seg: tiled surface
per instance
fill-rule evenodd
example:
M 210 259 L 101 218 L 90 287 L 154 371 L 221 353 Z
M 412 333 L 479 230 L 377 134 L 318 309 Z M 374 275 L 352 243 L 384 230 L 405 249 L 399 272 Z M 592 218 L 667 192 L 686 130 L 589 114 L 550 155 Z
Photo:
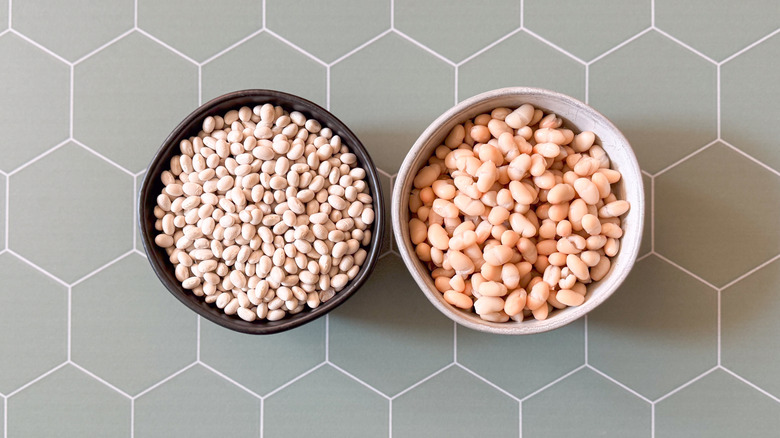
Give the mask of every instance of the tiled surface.
M 667 0 L 593 1 L 412 2 L 404 0 L 316 2 L 270 0 L 221 2 L 87 1 L 42 7 L 37 0 L 0 0 L 0 102 L 0 113 L 0 263 L 0 437 L 91 437 L 219 436 L 281 437 L 302 436 L 576 436 L 663 437 L 772 436 L 780 426 L 780 387 L 778 345 L 780 154 L 778 129 L 780 6 L 772 0 L 671 2 Z M 647 222 L 638 264 L 616 295 L 586 319 L 545 335 L 509 339 L 456 328 L 430 305 L 412 281 L 388 237 L 378 267 L 362 291 L 328 317 L 284 334 L 259 338 L 229 332 L 193 315 L 162 289 L 143 258 L 134 219 L 135 193 L 151 156 L 174 125 L 201 102 L 239 88 L 274 88 L 303 95 L 329 108 L 361 137 L 379 168 L 386 197 L 407 150 L 427 124 L 456 102 L 487 89 L 511 85 L 543 86 L 581 98 L 611 118 L 628 136 L 640 160 L 647 199 Z

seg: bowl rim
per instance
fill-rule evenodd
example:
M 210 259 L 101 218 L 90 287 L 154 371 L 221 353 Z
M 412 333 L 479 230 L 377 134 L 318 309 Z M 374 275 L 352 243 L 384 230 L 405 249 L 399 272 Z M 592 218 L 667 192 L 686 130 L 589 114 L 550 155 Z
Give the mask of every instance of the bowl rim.
M 266 89 L 244 89 L 220 95 L 199 106 L 183 119 L 164 140 L 147 167 L 145 176 L 137 191 L 137 224 L 146 257 L 159 280 L 171 294 L 188 308 L 207 320 L 231 330 L 248 334 L 272 334 L 289 330 L 317 319 L 344 303 L 364 284 L 376 266 L 380 253 L 384 230 L 385 208 L 379 174 L 366 148 L 345 123 L 325 108 L 305 98 L 281 91 Z M 251 106 L 270 101 L 289 111 L 299 111 L 317 120 L 337 134 L 357 157 L 361 167 L 366 171 L 366 181 L 371 191 L 375 213 L 371 241 L 366 249 L 367 253 L 366 259 L 357 276 L 331 299 L 314 309 L 309 309 L 277 321 L 262 321 L 246 322 L 235 315 L 230 316 L 182 287 L 173 274 L 173 268 L 164 250 L 154 244 L 155 231 L 144 218 L 152 215 L 158 193 L 151 191 L 160 174 L 169 166 L 168 155 L 177 155 L 180 140 L 197 134 L 202 119 L 207 116 L 222 114 L 227 111 L 219 107 L 227 104 L 229 109 L 236 109 L 244 105 Z
M 641 171 L 636 156 L 624 134 L 605 116 L 580 100 L 555 91 L 534 87 L 505 87 L 484 92 L 468 98 L 453 106 L 438 117 L 423 131 L 407 154 L 397 174 L 393 189 L 391 210 L 393 230 L 399 252 L 407 268 L 426 297 L 439 311 L 458 324 L 474 330 L 491 333 L 511 335 L 523 335 L 547 332 L 571 323 L 585 315 L 602 303 L 617 290 L 635 264 L 638 255 L 644 227 L 644 190 Z M 609 288 L 599 292 L 599 296 L 591 297 L 582 305 L 572 309 L 567 313 L 542 321 L 537 321 L 533 327 L 524 324 L 498 323 L 480 320 L 477 316 L 456 309 L 445 302 L 438 291 L 434 287 L 429 275 L 425 275 L 420 268 L 424 268 L 416 257 L 411 243 L 404 234 L 404 230 L 408 235 L 408 225 L 401 222 L 401 209 L 406 208 L 403 204 L 404 186 L 412 176 L 414 162 L 431 138 L 440 135 L 444 125 L 456 118 L 462 118 L 469 109 L 485 102 L 508 96 L 521 96 L 537 95 L 546 100 L 555 100 L 563 102 L 582 112 L 590 115 L 606 129 L 612 131 L 624 150 L 626 170 L 634 177 L 636 182 L 634 191 L 639 205 L 632 205 L 631 210 L 637 214 L 637 224 L 629 239 L 630 245 L 624 245 L 626 234 L 621 239 L 621 254 L 626 246 L 633 250 L 624 255 L 620 265 L 627 267 L 618 271 L 613 265 L 609 274 L 603 281 L 610 278 Z

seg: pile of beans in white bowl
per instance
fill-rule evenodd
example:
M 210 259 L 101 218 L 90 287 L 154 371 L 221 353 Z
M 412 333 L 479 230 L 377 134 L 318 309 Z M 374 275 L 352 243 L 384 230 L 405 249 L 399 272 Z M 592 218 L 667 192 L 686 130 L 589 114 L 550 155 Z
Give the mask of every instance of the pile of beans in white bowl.
M 483 320 L 494 322 L 521 321 L 527 318 L 546 319 L 554 310 L 584 304 L 588 283 L 601 280 L 610 270 L 610 257 L 617 255 L 622 235 L 621 218 L 629 209 L 629 202 L 615 198 L 611 185 L 621 180 L 621 173 L 610 168 L 610 160 L 591 131 L 576 133 L 564 127 L 562 119 L 553 113 L 546 114 L 528 103 L 516 108 L 496 108 L 490 113 L 481 114 L 454 127 L 415 177 L 409 203 L 411 218 L 409 222 L 410 235 L 418 258 L 429 267 L 436 288 L 451 306 L 478 314 Z
M 198 135 L 180 141 L 180 154 L 171 158 L 170 169 L 161 173 L 164 186 L 154 209 L 157 246 L 164 248 L 174 266 L 175 276 L 184 288 L 230 315 L 236 315 L 246 321 L 267 320 L 272 322 L 317 306 L 330 299 L 356 277 L 367 256 L 366 246 L 370 243 L 374 211 L 365 170 L 358 166 L 357 158 L 331 129 L 297 111 L 288 111 L 279 106 L 266 104 L 229 111 L 222 116 L 206 116 Z

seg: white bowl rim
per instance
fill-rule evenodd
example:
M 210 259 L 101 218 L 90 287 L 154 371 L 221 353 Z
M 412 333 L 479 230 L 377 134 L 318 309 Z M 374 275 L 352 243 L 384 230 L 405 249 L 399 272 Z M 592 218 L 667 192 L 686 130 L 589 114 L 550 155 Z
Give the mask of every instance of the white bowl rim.
M 398 250 L 408 270 L 429 301 L 443 314 L 457 323 L 470 329 L 497 334 L 522 335 L 546 332 L 566 325 L 580 318 L 609 298 L 626 278 L 637 258 L 644 228 L 644 193 L 642 175 L 637 159 L 624 135 L 609 119 L 587 104 L 567 95 L 547 89 L 532 87 L 508 87 L 487 91 L 464 100 L 446 111 L 432 122 L 418 138 L 406 156 L 397 174 L 393 189 L 391 210 L 393 230 Z M 631 190 L 634 199 L 629 214 L 636 214 L 635 226 L 621 238 L 621 269 L 614 269 L 617 265 L 613 264 L 610 273 L 598 283 L 600 290 L 598 296 L 590 297 L 582 306 L 566 308 L 553 317 L 542 321 L 532 321 L 497 323 L 482 320 L 475 314 L 455 309 L 443 300 L 442 294 L 437 291 L 430 276 L 421 274 L 423 266 L 414 253 L 408 234 L 408 226 L 401 221 L 401 209 L 406 207 L 403 201 L 406 182 L 409 177 L 415 160 L 430 139 L 439 134 L 445 124 L 457 117 L 461 118 L 470 108 L 488 101 L 508 96 L 524 96 L 538 95 L 543 98 L 567 103 L 592 118 L 612 132 L 623 150 L 625 168 L 621 168 L 621 173 L 632 180 L 632 187 L 626 187 L 626 191 Z

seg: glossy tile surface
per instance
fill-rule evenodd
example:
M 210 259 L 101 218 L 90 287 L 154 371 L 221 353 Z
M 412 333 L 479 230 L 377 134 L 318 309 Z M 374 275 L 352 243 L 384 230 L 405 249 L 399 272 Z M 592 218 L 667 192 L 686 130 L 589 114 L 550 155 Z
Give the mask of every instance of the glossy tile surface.
M 442 436 L 559 437 L 664 437 L 775 436 L 780 426 L 779 342 L 780 190 L 780 111 L 780 4 L 771 0 L 590 0 L 413 1 L 409 0 L 228 0 L 224 1 L 80 0 L 44 4 L 43 0 L 0 0 L 0 202 L 0 437 L 282 437 L 431 437 Z M 179 121 L 200 104 L 229 91 L 266 87 L 296 94 L 328 108 L 358 135 L 377 165 L 388 215 L 395 174 L 420 133 L 452 104 L 484 91 L 507 86 L 541 86 L 579 98 L 610 118 L 628 136 L 643 172 L 646 221 L 637 264 L 617 293 L 587 317 L 555 331 L 528 337 L 502 337 L 457 327 L 430 304 L 403 265 L 387 219 L 380 260 L 363 289 L 328 316 L 280 335 L 252 336 L 230 332 L 196 316 L 164 290 L 145 259 L 136 221 L 137 191 L 153 154 Z

